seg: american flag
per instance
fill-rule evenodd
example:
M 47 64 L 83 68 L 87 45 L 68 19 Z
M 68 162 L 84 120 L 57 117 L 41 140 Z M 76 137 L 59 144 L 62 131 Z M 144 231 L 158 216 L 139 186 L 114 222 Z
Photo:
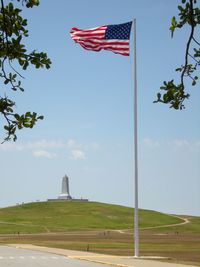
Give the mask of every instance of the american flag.
M 111 51 L 117 54 L 120 54 L 125 56 L 129 56 L 129 42 L 132 23 L 133 22 L 127 22 L 129 23 L 125 23 L 116 25 L 111 25 L 101 26 L 94 28 L 84 30 L 76 28 L 72 28 L 70 32 L 71 37 L 75 42 L 80 44 L 84 49 L 88 50 L 97 51 L 97 52 L 103 49 Z

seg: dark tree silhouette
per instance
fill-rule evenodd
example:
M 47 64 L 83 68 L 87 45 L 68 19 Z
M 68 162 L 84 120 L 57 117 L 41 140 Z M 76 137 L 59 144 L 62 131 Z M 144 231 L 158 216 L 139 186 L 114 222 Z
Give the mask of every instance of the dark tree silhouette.
M 36 52 L 35 50 L 28 52 L 25 46 L 22 42 L 24 38 L 28 37 L 27 20 L 21 17 L 20 14 L 22 10 L 14 6 L 13 2 L 9 2 L 5 7 L 3 0 L 1 0 L 0 23 L 0 77 L 2 90 L 0 96 L 0 115 L 2 116 L 1 123 L 1 127 L 3 127 L 5 131 L 4 141 L 13 140 L 17 140 L 17 130 L 25 128 L 32 128 L 38 120 L 43 119 L 43 116 L 38 116 L 36 112 L 31 112 L 29 111 L 23 114 L 19 114 L 14 111 L 15 105 L 15 101 L 7 96 L 6 90 L 19 91 L 24 91 L 21 81 L 24 77 L 20 74 L 20 70 L 26 70 L 31 65 L 35 66 L 37 69 L 45 67 L 49 70 L 51 62 L 46 53 L 42 52 Z M 39 0 L 16 0 L 21 3 L 23 8 L 31 8 L 39 5 Z
M 195 75 L 200 64 L 200 42 L 197 38 L 196 31 L 200 23 L 200 10 L 197 6 L 197 0 L 182 0 L 182 5 L 178 6 L 179 11 L 178 20 L 174 16 L 171 20 L 171 25 L 170 29 L 172 38 L 175 30 L 188 26 L 190 30 L 188 38 L 186 41 L 185 48 L 184 60 L 182 65 L 175 70 L 180 73 L 180 80 L 177 84 L 173 79 L 169 81 L 164 81 L 163 86 L 160 87 L 161 91 L 157 95 L 157 99 L 154 103 L 160 102 L 162 103 L 169 104 L 171 108 L 177 109 L 181 109 L 185 108 L 183 102 L 191 96 L 186 92 L 186 80 L 191 80 L 191 85 L 195 86 L 198 79 L 198 75 Z

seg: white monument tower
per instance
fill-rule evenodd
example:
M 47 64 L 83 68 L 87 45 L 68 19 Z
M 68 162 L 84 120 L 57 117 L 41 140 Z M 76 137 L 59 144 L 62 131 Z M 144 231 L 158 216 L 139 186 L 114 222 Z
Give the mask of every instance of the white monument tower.
M 62 186 L 61 193 L 58 198 L 59 199 L 68 199 L 68 200 L 72 199 L 72 198 L 69 193 L 69 179 L 66 174 L 62 179 Z
M 70 196 L 69 189 L 69 179 L 66 174 L 62 179 L 62 181 L 61 194 L 57 197 L 59 198 L 53 199 L 47 199 L 47 201 L 55 201 L 53 202 L 59 201 L 57 202 L 64 201 L 89 201 L 88 199 L 80 198 L 73 198 Z

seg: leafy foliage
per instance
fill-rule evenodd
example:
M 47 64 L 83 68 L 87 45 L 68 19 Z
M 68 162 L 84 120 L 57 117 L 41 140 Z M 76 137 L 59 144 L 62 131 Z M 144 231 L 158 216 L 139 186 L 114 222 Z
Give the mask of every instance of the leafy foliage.
M 186 45 L 185 55 L 184 60 L 184 64 L 177 68 L 176 71 L 180 73 L 180 81 L 177 85 L 173 79 L 169 81 L 164 81 L 163 86 L 159 87 L 165 93 L 161 94 L 160 91 L 157 95 L 157 100 L 153 103 L 159 102 L 167 104 L 170 104 L 170 107 L 176 109 L 181 109 L 185 108 L 183 102 L 191 96 L 186 92 L 186 88 L 185 81 L 188 77 L 191 81 L 191 85 L 195 87 L 198 78 L 195 74 L 200 63 L 200 42 L 196 39 L 195 35 L 195 31 L 196 27 L 200 24 L 200 10 L 197 6 L 197 0 L 182 0 L 182 5 L 179 5 L 178 8 L 180 12 L 179 14 L 179 18 L 178 22 L 175 16 L 171 20 L 171 25 L 170 29 L 172 38 L 176 29 L 180 29 L 187 25 L 188 25 L 190 29 L 190 33 Z
M 12 2 L 9 2 L 5 7 L 3 0 L 1 0 L 0 25 L 0 78 L 2 81 L 2 85 L 7 88 L 9 86 L 12 91 L 25 91 L 22 86 L 21 79 L 24 78 L 13 66 L 14 62 L 22 70 L 27 70 L 29 66 L 33 65 L 36 69 L 45 68 L 50 69 L 51 61 L 45 52 L 36 52 L 35 50 L 28 52 L 25 46 L 22 42 L 24 38 L 28 37 L 27 20 L 22 18 L 20 14 L 22 10 L 15 8 Z M 38 116 L 37 113 L 29 111 L 21 115 L 14 112 L 15 102 L 7 96 L 0 96 L 0 113 L 3 117 L 5 122 L 3 126 L 6 133 L 4 141 L 12 140 L 16 141 L 17 137 L 16 131 L 25 128 L 33 128 L 33 127 L 37 121 L 43 119 L 43 116 Z M 28 8 L 40 5 L 39 4 L 39 0 L 16 0 Z

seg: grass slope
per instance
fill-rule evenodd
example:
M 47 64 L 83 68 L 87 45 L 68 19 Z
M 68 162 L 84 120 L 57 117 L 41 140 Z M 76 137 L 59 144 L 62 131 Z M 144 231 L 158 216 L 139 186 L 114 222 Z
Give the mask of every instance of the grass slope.
M 58 232 L 61 232 L 77 230 L 112 229 L 133 229 L 133 219 L 134 209 L 127 207 L 102 203 L 92 202 L 39 202 L 35 203 L 32 203 L 0 209 L 0 234 L 26 233 Z M 183 220 L 168 215 L 153 211 L 145 210 L 139 210 L 139 224 L 140 228 L 159 226 L 171 224 L 181 223 Z
M 134 210 L 131 208 L 115 205 L 91 202 L 45 202 L 41 203 L 32 203 L 8 208 L 0 209 L 0 244 L 6 244 L 10 243 L 21 244 L 31 244 L 68 249 L 81 250 L 108 254 L 132 256 L 134 248 L 133 235 L 133 220 Z M 185 263 L 200 266 L 200 217 L 186 216 L 180 216 L 189 220 L 189 223 L 182 225 L 175 225 L 170 227 L 154 228 L 149 227 L 161 226 L 180 223 L 183 220 L 157 212 L 145 210 L 139 210 L 140 240 L 140 255 L 152 255 L 168 257 L 170 258 L 169 262 Z M 131 229 L 131 231 L 109 231 L 112 229 Z

